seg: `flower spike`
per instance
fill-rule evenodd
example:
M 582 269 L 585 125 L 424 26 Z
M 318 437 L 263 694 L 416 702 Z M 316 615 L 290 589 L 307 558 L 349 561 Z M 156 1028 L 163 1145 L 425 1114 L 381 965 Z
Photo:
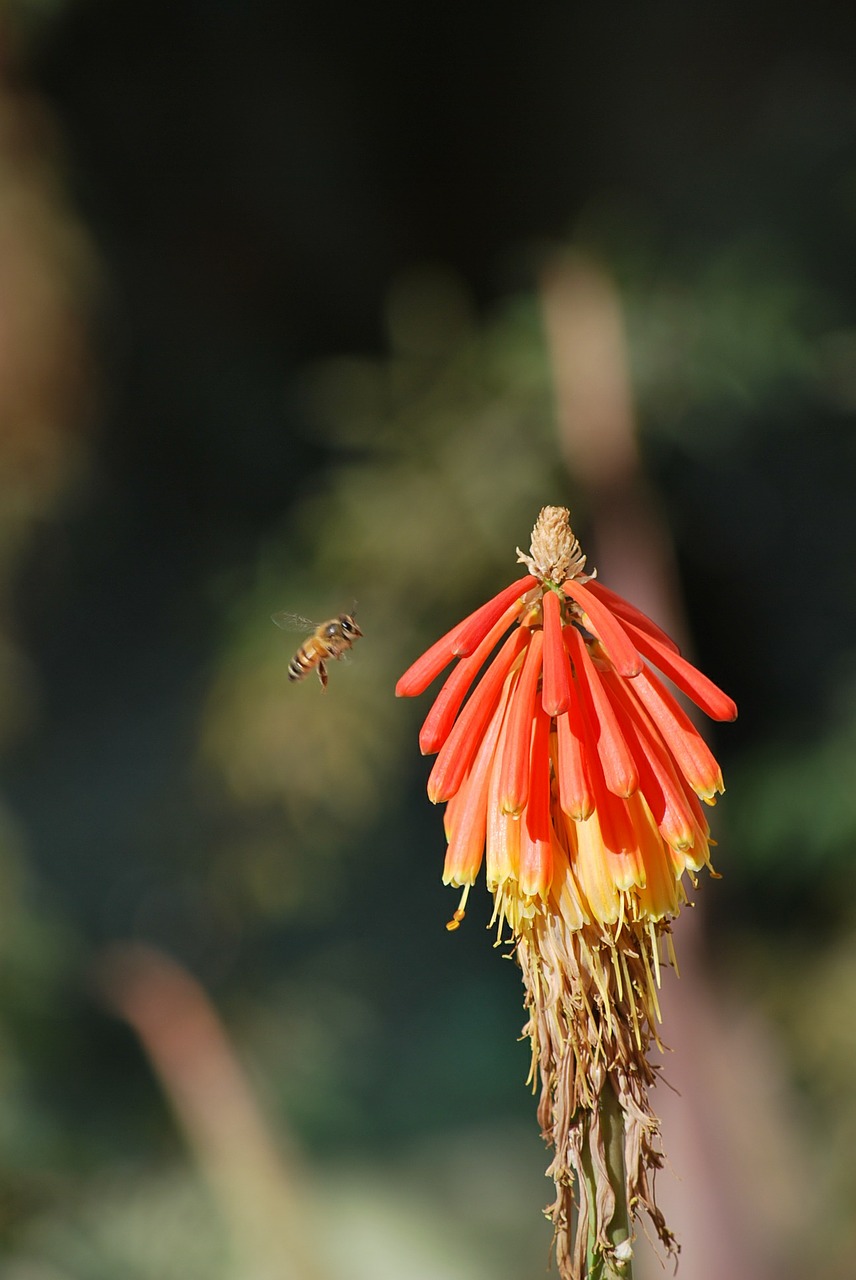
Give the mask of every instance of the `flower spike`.
M 557 1188 L 551 1214 L 560 1280 L 614 1270 L 630 1255 L 630 1217 L 646 1212 L 666 1249 L 676 1248 L 653 1194 L 653 1173 L 660 1164 L 659 1123 L 647 1095 L 655 1075 L 646 1055 L 657 1039 L 659 971 L 675 959 L 669 927 L 686 899 L 685 882 L 710 862 L 710 835 L 704 808 L 724 789 L 719 765 L 693 723 L 653 669 L 657 668 L 714 720 L 734 719 L 735 703 L 680 655 L 673 641 L 640 610 L 585 571 L 586 561 L 563 507 L 544 507 L 535 524 L 530 551 L 517 556 L 529 571 L 472 613 L 415 661 L 395 686 L 398 696 L 416 696 L 456 659 L 421 728 L 422 752 L 438 752 L 428 783 L 430 800 L 447 803 L 444 822 L 448 843 L 443 879 L 464 893 L 447 927 L 454 932 L 464 919 L 466 897 L 484 861 L 498 941 L 508 931 L 524 978 L 534 1079 L 541 1079 L 540 1121 L 555 1152 L 550 1170 Z M 613 1232 L 619 1203 L 628 1225 L 620 1241 Z M 616 1138 L 610 1147 L 603 1134 L 608 1122 Z M 610 1162 L 612 1147 L 625 1157 Z

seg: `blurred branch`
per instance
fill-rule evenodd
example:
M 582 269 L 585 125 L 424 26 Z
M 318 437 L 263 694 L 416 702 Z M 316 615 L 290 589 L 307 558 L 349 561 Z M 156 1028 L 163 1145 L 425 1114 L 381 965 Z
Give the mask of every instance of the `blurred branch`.
M 112 1007 L 136 1032 L 171 1105 L 181 1129 L 218 1202 L 233 1239 L 235 1275 L 242 1280 L 320 1280 L 325 1276 L 307 1236 L 307 1211 L 296 1185 L 297 1168 L 288 1169 L 270 1138 L 249 1085 L 216 1012 L 200 985 L 178 964 L 160 952 L 139 944 L 116 945 L 100 958 L 98 984 Z
M 613 283 L 601 266 L 581 254 L 570 253 L 554 260 L 542 277 L 541 297 L 552 366 L 560 447 L 571 475 L 588 494 L 594 553 L 589 562 L 608 564 L 609 582 L 619 593 L 632 595 L 634 602 L 680 640 L 686 633 L 673 549 L 666 523 L 660 515 L 642 469 L 636 434 L 626 337 L 621 304 Z

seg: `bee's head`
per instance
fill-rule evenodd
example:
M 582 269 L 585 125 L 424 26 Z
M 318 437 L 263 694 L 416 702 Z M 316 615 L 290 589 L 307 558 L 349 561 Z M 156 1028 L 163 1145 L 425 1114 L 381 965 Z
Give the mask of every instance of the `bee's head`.
M 353 614 L 349 615 L 342 614 L 339 618 L 339 622 L 345 635 L 351 638 L 361 637 L 363 634 L 356 622 Z

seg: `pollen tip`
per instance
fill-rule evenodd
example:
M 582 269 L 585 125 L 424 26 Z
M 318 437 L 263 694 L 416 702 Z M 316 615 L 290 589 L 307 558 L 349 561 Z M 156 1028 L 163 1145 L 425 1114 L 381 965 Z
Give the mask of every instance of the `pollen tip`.
M 548 580 L 557 584 L 584 574 L 586 558 L 570 525 L 570 510 L 565 507 L 546 506 L 542 509 L 533 528 L 529 556 L 517 548 L 518 561 L 526 565 L 534 575 L 543 581 Z
M 500 809 L 503 814 L 514 819 L 519 819 L 523 810 L 524 806 L 515 800 L 506 797 L 500 800 Z

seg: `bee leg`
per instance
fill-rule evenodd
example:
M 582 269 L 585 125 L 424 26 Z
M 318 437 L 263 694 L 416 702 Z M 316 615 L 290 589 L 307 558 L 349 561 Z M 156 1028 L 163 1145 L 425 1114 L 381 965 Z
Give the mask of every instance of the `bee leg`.
M 318 675 L 323 689 L 326 690 L 328 682 L 328 677 L 325 662 L 323 661 L 319 661 L 317 668 Z

